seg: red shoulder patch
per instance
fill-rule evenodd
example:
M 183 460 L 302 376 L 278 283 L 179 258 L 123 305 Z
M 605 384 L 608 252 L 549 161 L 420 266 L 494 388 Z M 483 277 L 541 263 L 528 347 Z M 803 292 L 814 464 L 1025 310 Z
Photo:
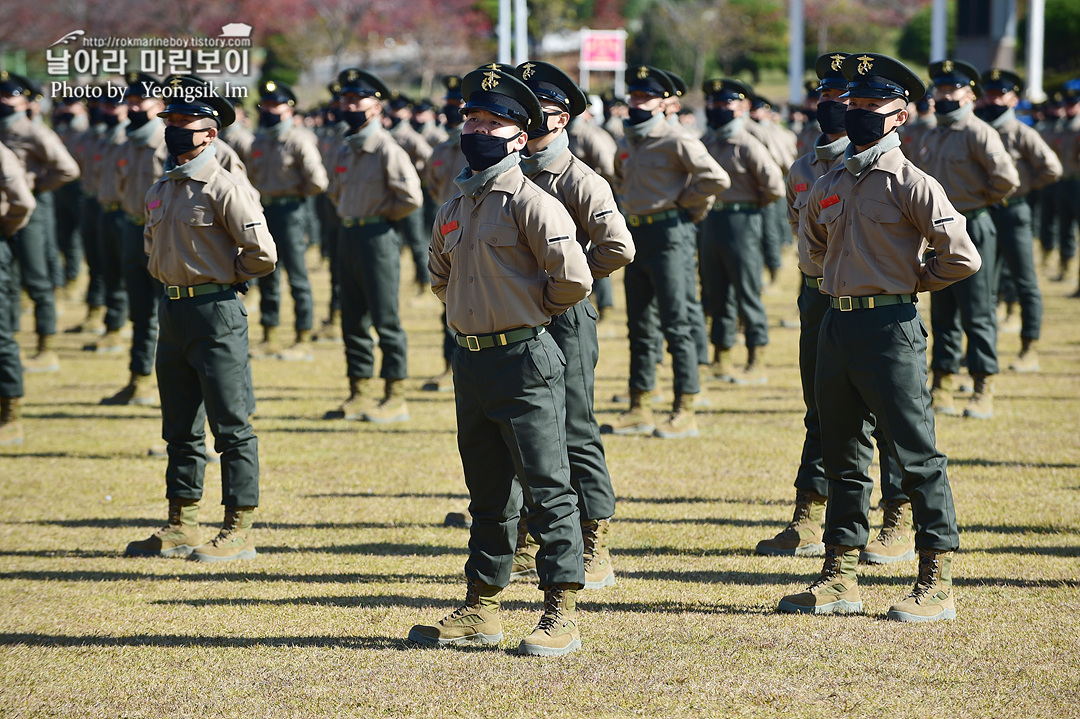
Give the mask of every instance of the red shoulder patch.
M 117 161 L 117 166 L 119 167 L 123 167 L 127 165 L 128 164 L 128 160 L 122 158 Z
M 802 183 L 794 184 L 794 188 L 796 192 L 805 192 L 808 188 L 808 183 Z
M 455 220 L 440 226 L 440 232 L 445 235 L 459 228 L 458 222 Z
M 620 154 L 620 160 L 625 160 L 629 157 L 629 153 L 628 152 L 624 152 Z
M 93 158 L 96 163 L 102 159 L 102 155 L 100 154 L 95 154 Z
M 432 167 L 436 167 L 440 166 L 445 163 L 444 162 L 443 160 L 437 160 L 432 163 Z
M 259 157 L 263 155 L 263 151 L 259 150 L 253 150 L 251 154 L 252 157 L 255 158 Z
M 840 202 L 838 195 L 834 194 L 820 201 L 820 205 L 822 208 L 826 208 L 836 204 Z
M 348 170 L 346 166 L 336 166 L 335 169 L 336 173 L 344 173 Z
M 148 203 L 147 208 L 151 210 L 159 207 L 162 203 L 161 199 L 156 199 Z

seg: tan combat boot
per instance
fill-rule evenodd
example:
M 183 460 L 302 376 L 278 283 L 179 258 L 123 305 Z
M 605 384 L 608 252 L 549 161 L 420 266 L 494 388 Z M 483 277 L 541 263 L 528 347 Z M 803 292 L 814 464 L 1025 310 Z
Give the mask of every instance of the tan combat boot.
M 1071 274 L 1072 258 L 1061 258 L 1060 263 L 1060 271 L 1052 280 L 1056 282 L 1063 282 L 1068 280 Z
M 100 405 L 135 405 L 144 406 L 153 405 L 159 396 L 153 389 L 151 376 L 132 373 L 128 385 L 115 394 L 100 401 Z
M 311 351 L 311 347 L 312 335 L 311 330 L 297 330 L 295 342 L 292 346 L 281 350 L 276 356 L 277 359 L 285 361 L 302 361 L 309 362 L 314 360 L 314 356 Z
M 1032 338 L 1021 337 L 1021 349 L 1017 357 L 1009 366 L 1009 370 L 1019 373 L 1035 373 L 1040 371 L 1039 359 L 1036 348 L 1037 340 Z
M 404 379 L 385 379 L 385 395 L 374 408 L 365 411 L 361 417 L 363 421 L 375 423 L 392 423 L 408 421 L 410 417 L 405 397 Z
M 710 379 L 714 381 L 727 382 L 731 383 L 735 372 L 732 357 L 732 352 L 731 348 L 720 348 L 718 347 L 714 349 L 713 361 L 709 366 L 708 370 Z
M 735 372 L 731 380 L 732 383 L 738 385 L 759 385 L 767 383 L 767 376 L 765 372 L 763 356 L 764 352 L 764 346 L 747 346 L 748 358 L 747 365 L 739 371 Z
M 971 375 L 974 382 L 973 394 L 964 410 L 964 417 L 979 419 L 990 419 L 993 415 L 993 406 L 992 387 L 989 379 L 990 375 L 981 373 L 975 373 Z
M 883 525 L 876 539 L 866 546 L 860 556 L 860 561 L 869 564 L 888 564 L 902 561 L 913 560 L 915 556 L 914 539 L 911 520 L 911 501 L 906 500 L 888 500 L 883 502 Z
M 79 324 L 64 331 L 67 333 L 84 333 L 98 335 L 104 334 L 105 330 L 104 320 L 105 308 L 101 306 L 95 307 L 89 306 L 87 310 L 87 317 Z
M 999 334 L 1016 334 L 1022 329 L 1022 322 L 1020 314 L 1016 311 L 1017 303 L 1009 302 L 1005 304 L 1005 311 L 1003 316 L 999 314 L 998 319 L 998 330 Z
M 500 604 L 498 596 L 502 588 L 486 584 L 476 579 L 468 578 L 465 603 L 434 625 L 416 625 L 411 628 L 407 639 L 419 644 L 438 647 L 450 645 L 474 643 L 485 645 L 497 645 L 503 638 L 499 609 Z
M 333 310 L 330 315 L 329 319 L 325 320 L 317 333 L 313 336 L 313 340 L 317 342 L 326 342 L 340 344 L 343 340 L 341 328 L 341 314 L 339 310 Z
M 197 524 L 198 508 L 198 500 L 190 499 L 169 499 L 168 523 L 159 529 L 146 540 L 132 542 L 126 547 L 125 556 L 132 557 L 187 557 L 202 543 L 201 532 Z
M 196 548 L 190 555 L 191 560 L 201 562 L 214 562 L 255 559 L 257 553 L 253 541 L 252 530 L 254 507 L 226 507 L 223 525 L 217 536 L 209 542 Z
M 839 545 L 826 545 L 824 563 L 820 576 L 803 592 L 786 596 L 779 603 L 777 611 L 787 613 L 829 614 L 836 613 L 862 613 L 862 604 L 857 583 L 857 568 L 859 556 L 859 548 Z
M 583 540 L 585 573 L 585 589 L 598 589 L 611 586 L 615 583 L 615 576 L 606 540 L 610 529 L 610 519 L 601 519 L 599 520 L 586 520 L 581 522 L 581 528 Z
M 58 372 L 60 368 L 59 356 L 55 350 L 54 341 L 55 335 L 38 335 L 37 352 L 22 361 L 23 371 L 27 373 L 37 373 Z
M 655 428 L 652 410 L 648 404 L 650 391 L 630 388 L 630 409 L 621 413 L 609 423 L 601 425 L 601 432 L 619 435 L 650 435 Z
M 0 446 L 21 444 L 24 440 L 22 426 L 19 420 L 19 410 L 20 398 L 6 397 L 0 397 Z
M 672 412 L 662 424 L 654 429 L 654 436 L 663 439 L 673 439 L 695 437 L 699 435 L 695 414 L 692 404 L 693 395 L 677 394 L 674 401 Z
M 762 540 L 757 544 L 755 551 L 757 555 L 786 556 L 823 556 L 825 552 L 821 527 L 824 517 L 827 497 L 808 490 L 797 490 L 794 510 L 791 522 L 778 534 L 773 538 Z
M 577 624 L 577 613 L 576 602 L 578 590 L 574 584 L 558 584 L 543 588 L 545 597 L 543 614 L 537 626 L 530 635 L 521 641 L 518 648 L 518 654 L 537 656 L 561 656 L 581 649 L 580 633 Z
M 421 388 L 424 391 L 444 392 L 453 391 L 454 387 L 452 368 L 448 364 L 443 373 L 424 382 Z
M 120 353 L 125 350 L 125 342 L 121 335 L 121 331 L 119 327 L 116 329 L 107 329 L 100 339 L 95 342 L 89 343 L 83 346 L 83 350 L 100 354 L 111 354 Z
M 281 353 L 282 349 L 279 343 L 278 334 L 278 327 L 274 326 L 262 325 L 263 333 L 263 340 L 249 349 L 249 357 L 253 359 L 260 359 L 275 358 Z
M 887 618 L 903 622 L 923 622 L 955 619 L 956 614 L 954 597 L 952 591 L 951 564 L 953 552 L 943 552 L 926 549 L 919 549 L 919 573 L 914 587 L 906 599 L 890 608 Z
M 359 420 L 366 411 L 374 408 L 377 403 L 373 390 L 371 378 L 349 378 L 350 392 L 348 398 L 335 410 L 330 410 L 324 415 L 324 419 L 336 419 Z
M 952 393 L 955 387 L 954 374 L 941 371 L 934 370 L 931 391 L 931 402 L 932 410 L 937 414 L 952 416 L 957 414 L 955 403 Z
M 537 540 L 532 537 L 528 530 L 525 516 L 520 516 L 517 531 L 517 538 L 510 577 L 511 581 L 525 581 L 539 578 L 536 567 L 536 557 L 539 547 Z

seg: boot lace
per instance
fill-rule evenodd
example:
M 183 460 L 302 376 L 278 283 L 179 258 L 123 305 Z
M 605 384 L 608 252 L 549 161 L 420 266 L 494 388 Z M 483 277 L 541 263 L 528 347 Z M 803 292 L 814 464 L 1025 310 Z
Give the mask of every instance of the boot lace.
M 817 579 L 809 586 L 808 591 L 812 591 L 830 583 L 835 580 L 840 573 L 841 567 L 841 558 L 832 546 L 827 546 L 825 559 L 821 573 Z
M 562 623 L 562 610 L 560 604 L 563 597 L 563 591 L 552 590 L 545 593 L 544 612 L 538 623 L 537 629 L 542 631 L 549 632 L 559 628 Z
M 921 553 L 919 560 L 919 569 L 917 581 L 909 597 L 921 603 L 936 585 L 940 568 L 940 562 L 937 556 L 931 553 Z
M 897 534 L 902 531 L 901 522 L 903 515 L 905 502 L 894 502 L 890 501 L 885 503 L 884 510 L 883 525 L 876 539 L 876 541 L 886 546 L 890 545 L 895 539 Z
M 595 553 L 598 540 L 599 522 L 590 522 L 587 524 L 583 524 L 581 528 L 583 541 L 583 554 L 586 559 L 586 565 L 591 559 Z
M 517 537 L 516 541 L 515 552 L 523 550 L 527 546 L 528 528 L 525 520 L 523 516 L 519 521 L 517 528 Z

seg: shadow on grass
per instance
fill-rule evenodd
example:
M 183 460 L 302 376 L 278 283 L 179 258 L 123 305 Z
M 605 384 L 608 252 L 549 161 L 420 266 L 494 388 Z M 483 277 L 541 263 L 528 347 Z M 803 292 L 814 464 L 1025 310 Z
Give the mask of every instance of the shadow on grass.
M 281 546 L 258 546 L 257 551 L 261 554 L 320 553 L 366 555 L 383 555 L 399 557 L 416 555 L 427 556 L 454 555 L 463 555 L 469 553 L 466 546 L 448 546 L 421 544 L 378 543 L 368 543 L 364 544 L 350 544 L 319 546 L 299 546 L 295 547 Z
M 964 553 L 1003 554 L 1031 555 L 1069 557 L 1080 557 L 1080 547 L 1074 546 L 1055 546 L 1035 547 L 1013 546 L 1003 546 L 976 550 L 968 549 Z
M 196 647 L 223 648 L 278 647 L 319 647 L 357 649 L 411 650 L 417 647 L 402 638 L 366 636 L 362 637 L 322 636 L 240 637 L 217 637 L 186 635 L 138 635 L 113 637 L 103 636 L 52 635 L 28 633 L 1 633 L 0 646 L 69 647 Z
M 314 429 L 285 427 L 281 428 L 273 428 L 261 425 L 257 428 L 260 434 L 286 433 L 349 432 L 365 431 L 373 434 L 430 436 L 431 435 L 456 435 L 456 429 L 421 429 L 389 428 L 384 425 L 340 419 L 325 420 L 328 424 L 332 422 L 338 426 Z M 266 419 L 276 421 L 281 420 L 312 421 L 319 419 L 309 416 L 297 417 L 273 416 Z
M 43 419 L 72 420 L 76 419 L 93 420 L 128 420 L 153 419 L 160 416 L 160 412 L 148 407 L 146 413 L 139 414 L 135 413 L 117 414 L 110 412 L 104 412 L 97 414 L 84 414 L 68 412 L 58 412 L 38 413 L 30 409 L 23 414 L 24 418 Z M 89 406 L 99 406 L 95 404 Z
M 1002 460 L 995 460 L 983 458 L 965 458 L 957 459 L 949 456 L 948 462 L 949 466 L 990 467 L 1010 467 L 1030 469 L 1073 469 L 1080 468 L 1080 464 L 1073 463 L 1029 462 Z
M 984 532 L 994 534 L 1080 534 L 1080 529 L 1069 527 L 1059 527 L 1043 525 L 998 525 L 978 523 L 979 524 L 964 524 L 959 526 L 960 532 Z
M 777 520 L 753 520 L 723 517 L 685 518 L 653 518 L 618 518 L 618 524 L 644 524 L 648 525 L 691 524 L 713 525 L 743 527 L 767 527 L 784 526 L 784 522 Z
M 656 504 L 660 505 L 677 504 L 742 504 L 758 506 L 793 506 L 791 499 L 770 499 L 748 498 L 718 497 L 617 497 L 618 504 Z M 614 522 L 622 521 L 620 517 L 615 517 Z
M 422 493 L 416 492 L 402 493 L 365 492 L 323 493 L 300 495 L 305 498 L 392 498 L 415 499 L 443 499 L 467 501 L 471 498 L 465 493 Z
M 299 522 L 257 522 L 253 525 L 256 530 L 343 529 L 351 530 L 358 529 L 389 529 L 433 527 L 442 527 L 443 523 L 405 522 L 313 522 L 309 523 Z M 86 518 L 84 519 L 54 520 L 35 520 L 23 522 L 14 522 L 10 524 L 29 524 L 41 526 L 53 526 L 71 528 L 161 528 L 162 518 Z
M 104 454 L 90 452 L 70 451 L 35 452 L 22 452 L 2 455 L 7 459 L 75 459 L 98 460 L 126 460 L 147 458 L 152 459 L 162 459 L 150 457 L 145 449 L 137 452 L 119 452 Z
M 0 580 L 102 582 L 113 581 L 175 581 L 208 582 L 238 582 L 248 584 L 258 582 L 289 582 L 313 584 L 386 584 L 397 583 L 426 584 L 461 583 L 461 574 L 428 575 L 393 573 L 381 573 L 281 574 L 275 573 L 260 573 L 256 571 L 212 573 L 184 573 L 164 571 L 160 573 L 109 571 L 18 571 L 0 573 Z M 163 562 L 171 564 L 177 568 L 189 568 L 193 565 L 177 559 L 128 559 L 130 563 L 145 562 Z M 161 569 L 165 564 L 157 564 Z

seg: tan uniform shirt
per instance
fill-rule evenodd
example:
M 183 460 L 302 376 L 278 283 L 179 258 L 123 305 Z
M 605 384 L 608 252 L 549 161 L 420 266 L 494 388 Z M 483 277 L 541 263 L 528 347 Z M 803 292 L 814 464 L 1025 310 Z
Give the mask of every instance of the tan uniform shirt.
M 37 205 L 29 184 L 22 164 L 14 152 L 0 143 L 0 237 L 10 237 L 26 225 Z
M 570 151 L 608 182 L 612 182 L 614 178 L 614 163 L 617 146 L 615 140 L 606 132 L 593 123 L 578 116 L 566 128 Z
M 445 303 L 448 326 L 462 335 L 487 334 L 543 325 L 584 299 L 591 289 L 592 277 L 582 246 L 574 240 L 577 229 L 565 207 L 526 178 L 517 165 L 493 180 L 476 199 L 459 194 L 439 209 L 432 230 L 429 258 L 433 292 Z
M 936 117 L 932 114 L 926 117 L 919 117 L 915 120 L 904 125 L 899 129 L 903 152 L 911 160 L 917 162 L 919 152 L 926 134 L 937 126 Z
M 98 147 L 102 137 L 99 124 L 98 129 L 91 128 L 85 131 L 76 139 L 72 154 L 80 169 L 80 187 L 83 194 L 92 197 L 96 197 L 97 182 L 100 175 L 100 159 L 95 163 L 93 158 L 98 151 Z
M 768 149 L 773 158 L 785 174 L 797 156 L 797 137 L 787 129 L 780 126 L 770 120 L 759 122 L 746 117 L 746 130 L 752 135 L 761 141 Z
M 252 184 L 264 198 L 287 197 L 304 197 L 324 192 L 328 185 L 328 177 L 322 162 L 314 135 L 305 129 L 292 126 L 280 140 L 266 132 L 261 132 L 253 139 L 247 175 Z
M 731 179 L 700 141 L 669 125 L 662 120 L 644 136 L 634 143 L 626 135 L 618 141 L 618 151 L 615 161 L 616 190 L 620 197 L 625 212 L 634 215 L 645 215 L 680 208 L 688 212 L 692 221 L 702 220 L 713 204 L 716 195 L 730 187 Z
M 1006 149 L 1016 165 L 1020 179 L 1020 186 L 1015 195 L 1025 196 L 1030 192 L 1057 182 L 1063 175 L 1063 167 L 1058 157 L 1037 131 L 1013 117 L 998 129 Z
M 762 207 L 776 200 L 784 194 L 784 180 L 782 171 L 763 144 L 743 129 L 728 139 L 722 139 L 711 130 L 702 137 L 702 142 L 708 150 L 730 177 L 732 185 L 717 195 L 716 200 L 728 203 L 749 203 Z
M 926 134 L 919 152 L 918 165 L 937 180 L 945 189 L 955 208 L 961 212 L 971 212 L 1000 202 L 1011 194 L 1019 185 L 1020 180 L 1017 170 L 998 133 L 986 123 L 970 113 L 951 125 L 940 124 Z
M 34 192 L 51 191 L 80 177 L 80 168 L 59 137 L 54 131 L 23 116 L 5 127 L 0 127 L 0 142 L 7 146 L 18 158 L 25 169 L 27 181 Z
M 418 131 L 424 138 L 432 148 L 447 140 L 449 136 L 447 131 L 435 122 L 430 122 L 424 124 Z
M 453 180 L 466 168 L 467 162 L 460 148 L 461 127 L 450 129 L 450 135 L 448 139 L 435 147 L 425 170 L 424 182 L 432 199 L 437 203 L 441 205 L 453 198 L 459 191 Z
M 164 123 L 159 119 L 152 119 L 158 125 L 157 129 L 150 135 L 145 144 L 140 145 L 130 138 L 121 148 L 118 156 L 116 177 L 121 199 L 122 209 L 132 217 L 145 219 L 146 195 L 150 188 L 163 174 L 168 153 L 164 140 Z
M 233 123 L 220 132 L 219 137 L 223 142 L 231 147 L 245 164 L 250 162 L 252 146 L 254 139 L 254 134 L 244 126 L 238 123 Z
M 146 196 L 144 243 L 150 274 L 166 285 L 188 286 L 208 283 L 233 284 L 267 275 L 273 270 L 277 259 L 276 246 L 267 228 L 261 205 L 254 190 L 223 169 L 214 157 L 191 178 L 174 180 L 164 176 L 155 182 Z
M 797 153 L 799 158 L 812 151 L 816 142 L 818 137 L 822 134 L 817 120 L 812 118 L 802 126 L 797 134 Z
M 359 152 L 355 151 L 346 140 L 340 145 L 335 156 L 335 164 L 327 194 L 334 203 L 339 216 L 345 218 L 380 216 L 391 221 L 402 219 L 423 204 L 419 177 L 408 155 L 394 140 L 386 130 L 378 127 L 363 143 Z
M 1070 118 L 1063 118 L 1061 122 L 1056 123 L 1052 131 L 1052 145 L 1062 164 L 1065 179 L 1077 179 L 1080 175 L 1080 115 Z
M 619 211 L 608 183 L 569 150 L 565 150 L 561 155 L 529 179 L 546 192 L 560 201 L 570 214 L 577 228 L 576 238 L 586 254 L 593 279 L 603 278 L 632 261 L 635 254 L 635 247 L 624 217 Z
M 223 168 L 231 174 L 235 176 L 237 180 L 250 186 L 252 185 L 247 173 L 247 168 L 239 153 L 228 144 L 217 138 L 213 143 L 217 149 L 216 159 Z
M 408 154 L 418 174 L 422 174 L 428 160 L 432 152 L 432 148 L 425 138 L 413 129 L 409 122 L 402 120 L 393 128 L 389 132 L 394 139 Z
M 834 297 L 847 296 L 856 297 L 936 291 L 977 272 L 983 261 L 966 231 L 966 218 L 953 207 L 946 192 L 933 177 L 916 168 L 898 147 L 888 150 L 858 178 L 841 165 L 829 171 L 816 182 L 809 195 L 800 228 L 801 240 L 806 243 L 811 260 L 823 268 L 822 292 Z M 923 262 L 923 256 L 929 246 L 937 255 Z
M 830 159 L 819 157 L 816 148 L 798 158 L 789 171 L 786 182 L 787 217 L 792 233 L 797 239 L 797 247 L 799 258 L 799 268 L 803 274 L 812 277 L 822 277 L 821 267 L 810 259 L 808 248 L 800 233 L 800 221 L 812 188 L 817 180 L 827 172 L 842 164 L 844 159 L 843 149 Z M 827 142 L 826 138 L 819 134 L 820 142 Z M 846 139 L 842 144 L 846 147 Z
M 332 126 L 322 128 L 322 132 L 318 137 L 318 145 L 323 164 L 329 178 L 333 178 L 334 168 L 334 161 L 338 150 L 344 140 L 346 134 L 349 130 L 348 124 L 342 121 Z
M 101 167 L 97 187 L 97 199 L 102 204 L 104 209 L 121 204 L 121 192 L 118 180 L 118 164 L 124 147 L 127 143 L 126 132 L 127 121 L 107 132 L 103 142 L 99 146 Z

